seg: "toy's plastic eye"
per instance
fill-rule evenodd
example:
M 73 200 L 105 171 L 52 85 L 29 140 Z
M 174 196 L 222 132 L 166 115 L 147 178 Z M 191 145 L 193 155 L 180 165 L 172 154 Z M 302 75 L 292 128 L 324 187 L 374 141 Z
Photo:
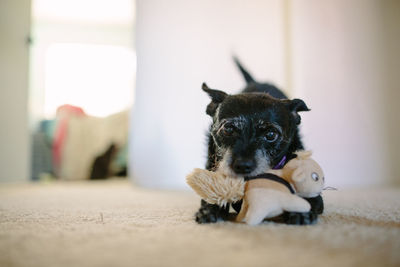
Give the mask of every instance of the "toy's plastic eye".
M 269 142 L 275 142 L 278 138 L 278 133 L 274 131 L 268 131 L 265 135 L 265 139 Z
M 319 175 L 317 173 L 313 172 L 311 175 L 311 177 L 314 181 L 318 181 L 319 179 Z

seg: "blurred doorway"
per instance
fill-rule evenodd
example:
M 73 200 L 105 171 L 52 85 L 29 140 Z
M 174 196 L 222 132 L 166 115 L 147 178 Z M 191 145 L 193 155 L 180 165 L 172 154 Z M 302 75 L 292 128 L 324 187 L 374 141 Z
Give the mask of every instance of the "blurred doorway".
M 124 147 L 126 142 L 128 125 L 127 114 L 133 102 L 136 67 L 136 57 L 134 44 L 135 20 L 135 0 L 32 0 L 32 32 L 30 60 L 29 118 L 31 130 L 33 134 L 32 153 L 32 179 L 39 179 L 43 173 L 67 179 L 87 179 L 90 175 L 95 159 L 108 151 L 111 146 L 117 146 L 119 151 L 126 151 Z M 75 151 L 80 151 L 79 160 L 72 160 L 78 156 Z M 115 127 L 117 119 L 119 128 Z M 123 134 L 116 133 L 123 130 Z
M 32 0 L 32 31 L 30 100 L 31 122 L 35 124 L 44 117 L 49 118 L 55 115 L 56 108 L 60 105 L 65 104 L 79 105 L 89 114 L 97 116 L 105 116 L 129 107 L 133 99 L 133 90 L 135 75 L 136 59 L 134 45 L 134 20 L 135 8 L 133 0 Z

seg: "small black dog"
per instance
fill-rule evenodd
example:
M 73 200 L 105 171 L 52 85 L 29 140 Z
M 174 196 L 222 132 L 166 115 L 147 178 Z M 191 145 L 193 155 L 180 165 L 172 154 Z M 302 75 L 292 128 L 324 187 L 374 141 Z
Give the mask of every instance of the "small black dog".
M 303 149 L 298 129 L 301 119 L 298 112 L 309 110 L 304 101 L 297 99 L 290 100 L 277 88 L 270 84 L 256 82 L 251 76 L 241 65 L 237 59 L 234 60 L 241 71 L 247 83 L 246 87 L 241 94 L 229 95 L 222 91 L 208 88 L 204 82 L 202 88 L 211 98 L 211 103 L 207 106 L 206 113 L 212 117 L 213 122 L 210 128 L 208 147 L 208 159 L 206 165 L 206 169 L 215 171 L 216 170 L 232 175 L 255 176 L 263 173 L 267 170 L 281 165 L 292 158 L 295 151 Z M 323 207 L 322 197 L 308 199 L 312 207 L 310 213 L 284 213 L 280 220 L 290 224 L 312 224 L 317 218 L 317 214 L 322 213 Z M 200 210 L 196 213 L 196 222 L 201 223 L 209 223 L 221 220 L 226 220 L 230 217 L 229 210 L 229 205 L 225 207 L 209 204 L 202 199 Z M 240 210 L 241 203 L 233 203 L 233 207 L 236 211 Z

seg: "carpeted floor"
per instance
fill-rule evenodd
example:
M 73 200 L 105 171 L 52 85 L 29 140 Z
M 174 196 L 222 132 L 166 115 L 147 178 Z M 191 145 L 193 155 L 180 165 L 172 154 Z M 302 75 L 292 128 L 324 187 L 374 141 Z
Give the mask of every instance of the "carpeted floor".
M 193 215 L 199 204 L 199 198 L 191 192 L 150 190 L 136 188 L 126 181 L 117 180 L 102 182 L 80 182 L 0 186 L 0 266 L 186 266 L 390 266 L 400 266 L 400 189 L 353 190 L 325 191 L 326 211 L 317 224 L 310 226 L 291 226 L 268 223 L 254 227 L 226 222 L 209 225 L 198 225 L 193 220 Z

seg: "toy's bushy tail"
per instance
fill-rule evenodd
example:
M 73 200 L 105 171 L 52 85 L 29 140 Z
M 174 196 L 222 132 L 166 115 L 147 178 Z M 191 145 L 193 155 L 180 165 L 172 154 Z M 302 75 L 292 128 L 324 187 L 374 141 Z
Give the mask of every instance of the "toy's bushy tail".
M 225 206 L 229 203 L 233 203 L 238 201 L 243 198 L 244 192 L 245 182 L 243 178 L 229 177 L 222 174 L 201 169 L 194 169 L 186 178 L 188 185 L 201 197 L 207 202 L 211 204 L 216 204 L 220 206 Z

